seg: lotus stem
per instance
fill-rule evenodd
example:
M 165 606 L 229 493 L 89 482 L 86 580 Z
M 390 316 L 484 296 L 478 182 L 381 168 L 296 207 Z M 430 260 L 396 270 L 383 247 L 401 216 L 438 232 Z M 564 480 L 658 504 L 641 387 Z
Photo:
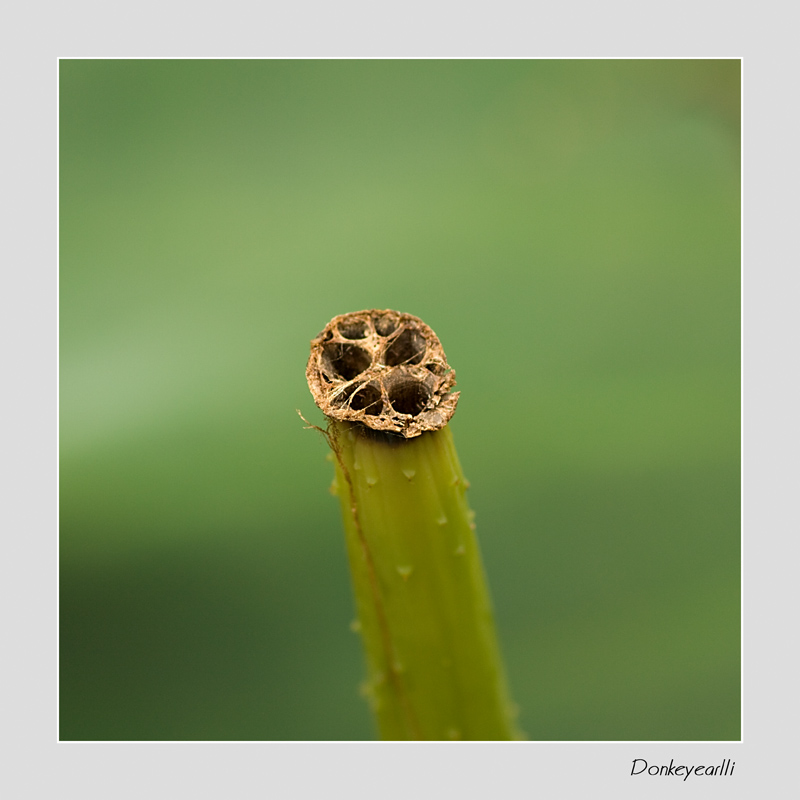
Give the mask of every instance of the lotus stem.
M 306 376 L 314 398 L 329 420 L 325 433 L 336 466 L 332 490 L 340 499 L 360 633 L 366 654 L 367 678 L 362 688 L 373 709 L 382 740 L 506 740 L 518 738 L 498 647 L 490 600 L 475 533 L 474 516 L 466 500 L 467 483 L 460 466 L 449 425 L 458 401 L 454 374 L 433 331 L 415 316 L 386 310 L 371 310 L 336 316 L 313 342 Z

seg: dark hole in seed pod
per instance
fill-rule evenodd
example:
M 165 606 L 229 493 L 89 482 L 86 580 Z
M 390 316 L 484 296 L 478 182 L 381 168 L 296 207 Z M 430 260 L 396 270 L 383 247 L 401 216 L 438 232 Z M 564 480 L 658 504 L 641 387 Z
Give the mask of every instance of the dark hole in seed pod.
M 349 339 L 363 339 L 367 334 L 367 324 L 363 321 L 353 321 L 349 322 L 339 322 L 338 329 L 342 337 Z
M 396 321 L 390 316 L 387 315 L 383 316 L 373 317 L 375 328 L 379 335 L 384 336 L 390 335 L 396 328 Z
M 350 397 L 359 389 L 362 384 L 355 383 L 344 387 L 339 393 L 334 395 L 331 399 L 331 404 L 338 407 L 346 404 Z
M 396 366 L 402 364 L 418 364 L 423 360 L 426 349 L 426 340 L 418 331 L 411 329 L 406 329 L 398 335 L 386 350 L 384 362 L 387 366 Z
M 408 379 L 395 382 L 389 390 L 389 399 L 392 406 L 399 413 L 414 415 L 418 414 L 425 409 L 430 399 L 430 393 L 425 385 L 416 380 Z
M 354 410 L 364 410 L 365 414 L 370 415 L 378 415 L 382 412 L 383 404 L 380 388 L 374 384 L 367 384 L 353 396 L 349 407 Z
M 323 345 L 322 364 L 322 369 L 336 377 L 351 380 L 368 368 L 371 363 L 371 358 L 367 351 L 356 345 L 338 342 L 330 342 Z
M 443 377 L 446 373 L 446 369 L 443 365 L 436 362 L 431 362 L 425 365 L 426 369 L 435 375 L 439 377 Z

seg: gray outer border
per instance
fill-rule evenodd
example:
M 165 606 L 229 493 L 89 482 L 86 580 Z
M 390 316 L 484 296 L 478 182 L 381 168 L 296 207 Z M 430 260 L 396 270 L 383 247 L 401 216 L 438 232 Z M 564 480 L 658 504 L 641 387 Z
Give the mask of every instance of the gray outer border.
M 224 20 L 201 8 L 172 5 L 15 7 L 7 17 L 3 77 L 5 156 L 4 207 L 6 263 L 1 299 L 7 371 L 3 466 L 5 479 L 3 586 L 4 629 L 12 633 L 4 672 L 6 768 L 1 783 L 11 797 L 107 798 L 258 797 L 316 797 L 347 792 L 350 797 L 585 797 L 601 791 L 621 798 L 670 796 L 674 790 L 691 797 L 744 797 L 796 787 L 786 690 L 796 682 L 789 650 L 793 643 L 789 535 L 798 529 L 788 508 L 797 481 L 787 481 L 789 459 L 775 445 L 785 439 L 792 398 L 787 341 L 794 310 L 775 267 L 789 265 L 787 233 L 796 225 L 796 210 L 776 190 L 796 150 L 790 63 L 794 30 L 773 3 L 749 14 L 703 1 L 659 7 L 614 3 L 577 8 L 520 6 L 503 1 L 485 13 L 440 3 L 397 7 L 362 4 L 226 9 Z M 742 743 L 467 743 L 453 744 L 311 743 L 57 743 L 56 725 L 57 675 L 57 224 L 57 58 L 122 56 L 139 57 L 387 57 L 742 57 L 745 107 L 746 187 L 743 285 L 744 720 Z M 629 777 L 633 757 L 655 763 L 719 763 L 727 757 L 736 761 L 736 777 L 678 779 Z

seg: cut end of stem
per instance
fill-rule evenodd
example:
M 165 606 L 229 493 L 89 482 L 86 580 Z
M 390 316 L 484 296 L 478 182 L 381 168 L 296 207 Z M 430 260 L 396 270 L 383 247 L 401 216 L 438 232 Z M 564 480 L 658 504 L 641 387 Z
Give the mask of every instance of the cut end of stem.
M 397 434 L 409 438 L 444 427 L 454 414 L 460 393 L 451 391 L 456 382 L 454 371 L 449 367 L 440 341 L 431 328 L 415 316 L 390 310 L 373 309 L 335 316 L 311 343 L 311 352 L 306 372 L 309 387 L 316 403 L 326 416 L 339 421 L 360 423 L 374 430 Z

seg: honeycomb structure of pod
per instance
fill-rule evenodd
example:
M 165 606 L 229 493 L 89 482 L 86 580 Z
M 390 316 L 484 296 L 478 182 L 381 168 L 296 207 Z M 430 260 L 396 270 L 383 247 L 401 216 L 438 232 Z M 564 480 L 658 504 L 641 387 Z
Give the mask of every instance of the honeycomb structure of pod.
M 455 411 L 459 393 L 451 391 L 455 384 L 455 373 L 449 366 L 439 339 L 430 327 L 415 316 L 390 310 L 373 309 L 335 316 L 313 341 L 305 376 L 317 406 L 331 419 L 360 423 L 372 429 L 411 438 L 445 426 Z

